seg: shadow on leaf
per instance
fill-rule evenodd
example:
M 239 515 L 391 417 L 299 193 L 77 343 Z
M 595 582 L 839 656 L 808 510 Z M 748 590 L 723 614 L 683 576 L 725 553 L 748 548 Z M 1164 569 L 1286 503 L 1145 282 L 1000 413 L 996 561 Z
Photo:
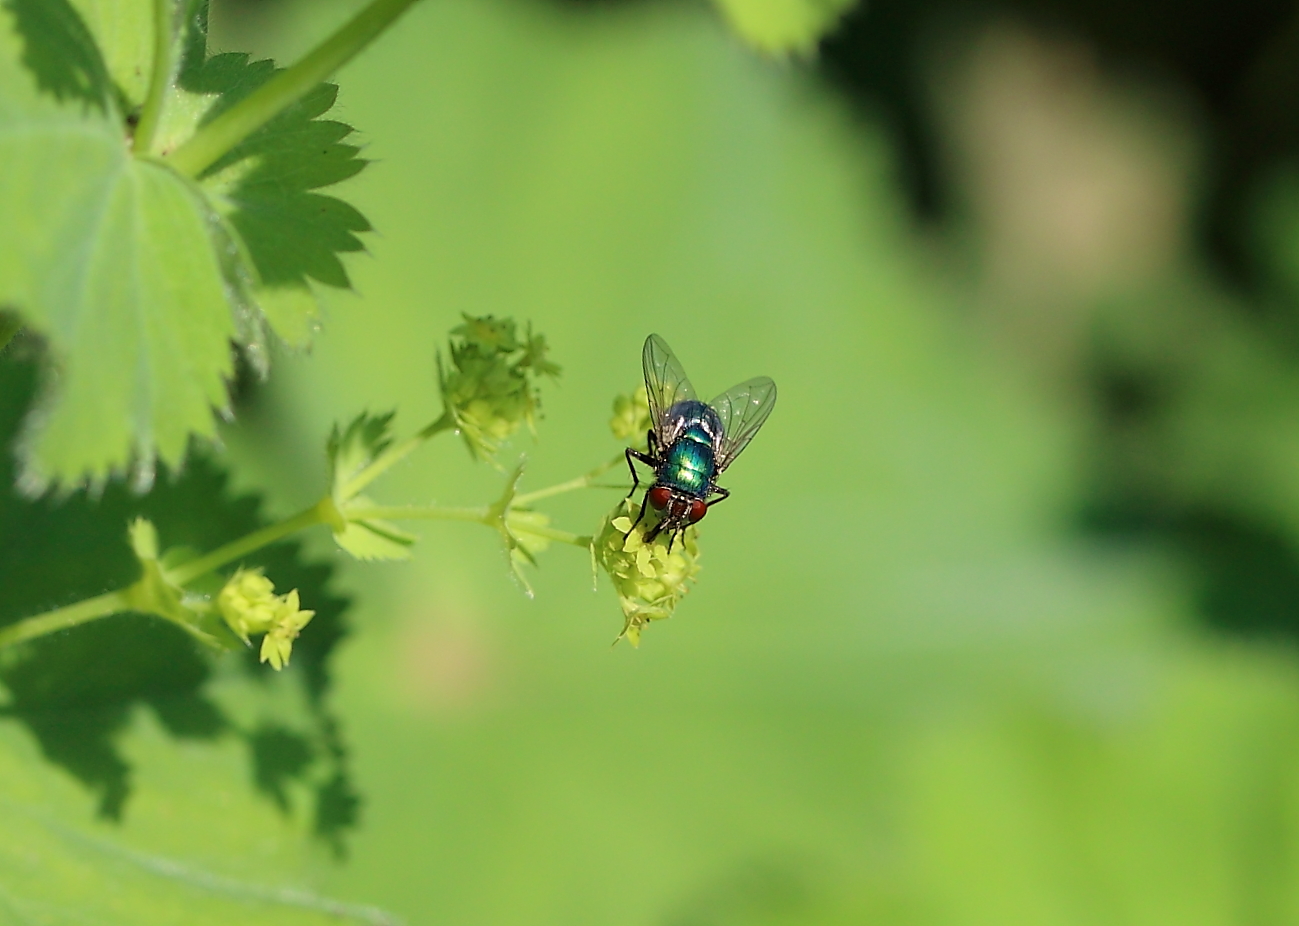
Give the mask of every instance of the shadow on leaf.
M 103 111 L 115 92 L 101 53 L 83 19 L 67 0 L 5 0 L 2 7 L 13 16 L 14 26 L 24 43 L 23 64 L 33 75 L 39 88 L 60 100 L 80 100 Z
M 349 288 L 350 281 L 338 254 L 364 250 L 358 234 L 372 229 L 365 216 L 342 200 L 314 192 L 352 177 L 366 167 L 357 147 L 343 142 L 354 130 L 343 122 L 320 119 L 336 102 L 337 86 L 322 83 L 214 163 L 200 180 L 222 204 L 228 221 L 237 234 L 258 275 L 253 295 L 277 331 L 289 341 L 300 340 L 306 324 L 303 318 L 280 316 L 277 310 L 286 292 L 298 299 L 293 315 L 315 310 L 308 280 L 339 288 Z M 267 60 L 253 61 L 247 54 L 225 53 L 208 57 L 205 36 L 205 14 L 199 14 L 188 38 L 177 82 L 181 92 L 214 99 L 199 123 L 208 123 L 282 71 Z
M 296 644 L 287 677 L 303 686 L 309 710 L 299 729 L 261 727 L 241 731 L 205 692 L 215 659 L 177 627 L 144 615 L 120 614 L 0 652 L 0 679 L 10 696 L 2 715 L 23 724 L 37 740 L 45 756 L 95 791 L 103 817 L 121 819 L 130 791 L 130 767 L 115 744 L 136 709 L 148 709 L 175 738 L 207 740 L 233 735 L 247 742 L 255 785 L 284 812 L 292 810 L 287 783 L 299 779 L 312 788 L 352 794 L 337 726 L 325 703 L 329 684 L 328 663 L 335 646 L 345 636 L 343 617 L 348 601 L 327 591 L 330 567 L 302 562 L 297 544 L 281 543 L 249 558 L 246 564 L 262 566 L 284 588 L 297 588 L 318 614 Z M 0 625 L 132 582 L 139 570 L 125 542 L 126 523 L 138 514 L 153 520 L 166 546 L 207 550 L 263 526 L 257 498 L 229 496 L 226 475 L 209 457 L 195 453 L 180 474 L 163 474 L 150 494 L 138 497 L 119 482 L 110 482 L 96 499 L 83 491 L 61 498 L 23 499 L 8 487 L 0 497 L 0 530 L 11 541 L 0 547 Z M 38 379 L 30 343 L 0 357 L 0 436 L 12 447 Z M 318 801 L 316 831 L 341 855 L 344 834 L 357 820 Z M 250 649 L 246 656 L 227 655 L 255 680 L 270 672 Z M 13 462 L 7 455 L 0 467 L 5 486 L 14 486 Z

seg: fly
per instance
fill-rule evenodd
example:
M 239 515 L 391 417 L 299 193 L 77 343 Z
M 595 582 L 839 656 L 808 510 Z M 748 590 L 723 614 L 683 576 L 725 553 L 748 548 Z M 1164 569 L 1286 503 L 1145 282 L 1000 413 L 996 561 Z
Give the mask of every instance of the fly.
M 633 460 L 638 460 L 654 470 L 655 480 L 645 495 L 633 529 L 644 517 L 648 505 L 659 512 L 659 521 L 645 534 L 645 542 L 652 542 L 662 531 L 670 533 L 669 551 L 677 535 L 703 518 L 711 506 L 729 497 L 730 492 L 715 481 L 742 452 L 769 416 L 776 402 L 776 385 L 769 377 L 759 377 L 740 383 L 708 402 L 700 401 L 681 364 L 662 337 L 651 333 L 643 347 L 643 368 L 652 424 L 647 435 L 648 453 L 626 448 L 626 458 L 634 481 L 630 496 L 640 484 Z

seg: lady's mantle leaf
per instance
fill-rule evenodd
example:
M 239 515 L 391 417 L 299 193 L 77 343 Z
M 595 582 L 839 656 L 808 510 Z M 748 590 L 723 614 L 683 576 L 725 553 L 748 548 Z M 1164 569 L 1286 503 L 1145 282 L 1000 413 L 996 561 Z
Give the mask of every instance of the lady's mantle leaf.
M 129 111 L 143 103 L 151 71 L 154 35 L 153 19 L 154 7 L 152 0 L 67 0 L 79 13 L 102 56 L 106 72 L 125 110 Z M 62 0 L 18 0 L 23 3 L 53 8 L 64 4 Z
M 315 832 L 338 852 L 356 820 L 356 799 L 348 776 L 341 727 L 328 705 L 330 660 L 345 631 L 346 600 L 329 590 L 330 567 L 306 561 L 295 543 L 279 543 L 249 555 L 241 564 L 246 571 L 260 571 L 287 589 L 300 589 L 300 602 L 317 613 L 307 630 L 293 642 L 293 664 L 280 683 L 300 690 L 294 709 L 278 715 L 277 749 L 267 749 L 265 731 L 240 723 L 215 689 L 232 684 L 238 675 L 264 679 L 270 668 L 259 664 L 255 646 L 217 657 L 180 626 L 190 615 L 176 613 L 174 621 L 140 614 L 118 614 L 0 652 L 0 729 L 17 724 L 35 740 L 45 758 L 91 791 L 102 817 L 129 820 L 127 802 L 140 761 L 122 742 L 133 719 L 148 714 L 171 736 L 191 743 L 236 740 L 246 747 L 248 767 L 235 769 L 235 779 L 254 782 L 282 808 L 303 817 L 302 799 L 313 802 Z M 110 481 L 95 498 L 83 490 L 61 498 L 23 499 L 8 489 L 14 478 L 11 459 L 0 456 L 0 535 L 14 541 L 0 544 L 0 628 L 48 609 L 148 578 L 154 601 L 140 603 L 154 614 L 195 600 L 177 601 L 156 567 L 182 551 L 206 551 L 267 525 L 256 498 L 232 494 L 226 476 L 210 458 L 195 453 L 183 472 L 159 479 L 152 492 L 141 497 L 119 481 Z M 17 359 L 31 350 L 22 338 L 0 358 L 0 446 L 12 443 L 37 379 L 35 364 Z M 218 578 L 187 592 L 217 594 L 222 583 Z M 285 788 L 291 781 L 296 800 L 287 802 Z M 289 739 L 297 760 L 285 759 Z M 0 925 L 9 922 L 0 903 Z M 0 800 L 14 794 L 0 786 Z
M 252 298 L 277 334 L 290 344 L 304 345 L 310 338 L 319 309 L 310 281 L 338 288 L 350 288 L 350 280 L 337 254 L 364 249 L 356 234 L 371 229 L 367 219 L 347 203 L 315 191 L 352 177 L 367 165 L 356 146 L 342 142 L 354 130 L 344 123 L 319 119 L 334 105 L 338 87 L 323 83 L 241 143 L 205 173 L 200 184 L 227 221 L 243 251 Z M 201 3 L 198 15 L 188 18 L 183 56 L 160 140 L 161 152 L 179 144 L 194 131 L 259 88 L 280 70 L 267 60 L 252 61 L 247 54 L 207 55 L 205 14 Z
M 16 24 L 24 39 L 23 63 L 32 74 L 40 88 L 59 99 L 80 99 L 102 110 L 109 104 L 112 92 L 111 79 L 93 35 L 75 9 L 65 0 L 5 0 L 3 6 L 14 14 Z
M 209 212 L 190 186 L 165 168 L 129 157 L 113 113 L 40 93 L 18 61 L 19 49 L 6 15 L 0 13 L 0 216 L 0 304 L 17 306 L 25 320 L 49 339 L 55 363 L 51 395 L 29 444 L 30 475 L 101 479 L 133 457 L 148 462 L 155 452 L 172 464 L 182 457 L 190 433 L 212 433 L 211 407 L 225 404 L 223 381 L 231 372 L 229 341 L 236 329 L 210 233 Z
M 362 248 L 355 234 L 370 228 L 364 217 L 343 202 L 313 191 L 353 175 L 364 166 L 356 147 L 340 143 L 351 127 L 317 118 L 332 106 L 336 89 L 325 84 L 263 127 L 193 184 L 155 162 L 130 155 L 131 113 L 152 70 L 151 42 L 140 35 L 153 3 L 136 0 L 0 0 L 0 264 L 0 306 L 13 309 L 49 342 L 53 364 L 45 399 L 27 426 L 27 482 L 101 480 L 135 462 L 147 477 L 155 457 L 175 465 L 193 436 L 213 432 L 212 408 L 225 406 L 224 380 L 231 372 L 230 340 L 256 346 L 261 337 L 253 302 L 282 339 L 298 345 L 308 340 L 317 311 L 311 281 L 344 288 L 350 283 L 337 254 Z M 201 124 L 264 83 L 276 68 L 240 55 L 206 56 L 206 0 L 178 1 L 177 70 L 152 153 L 182 142 Z
M 238 773 L 229 748 L 204 743 L 197 756 L 178 755 L 137 717 L 133 728 L 134 749 L 169 761 L 153 780 L 147 826 L 108 828 L 84 820 L 84 799 L 69 781 L 49 774 L 29 740 L 9 724 L 0 724 L 0 923 L 27 926 L 230 926 L 399 926 L 399 919 L 378 908 L 334 899 L 299 886 L 308 871 L 300 860 L 303 840 L 300 830 L 267 814 L 266 803 L 230 790 L 228 776 Z M 163 843 L 164 856 L 151 844 Z

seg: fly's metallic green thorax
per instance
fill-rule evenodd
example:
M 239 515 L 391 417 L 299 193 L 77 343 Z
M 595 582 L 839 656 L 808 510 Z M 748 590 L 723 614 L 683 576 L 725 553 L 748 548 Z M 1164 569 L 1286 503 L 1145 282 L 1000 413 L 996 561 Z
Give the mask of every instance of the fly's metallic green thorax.
M 694 423 L 685 429 L 666 452 L 664 463 L 657 476 L 660 483 L 696 497 L 704 498 L 708 495 L 716 469 L 713 441 L 701 423 Z

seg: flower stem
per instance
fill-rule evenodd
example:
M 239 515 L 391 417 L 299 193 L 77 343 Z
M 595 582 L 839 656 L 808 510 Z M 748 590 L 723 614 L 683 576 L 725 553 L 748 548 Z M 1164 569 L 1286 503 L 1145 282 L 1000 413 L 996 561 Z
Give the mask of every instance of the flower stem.
M 364 9 L 294 65 L 278 73 L 257 90 L 203 127 L 168 157 L 167 161 L 179 172 L 190 177 L 197 177 L 246 138 L 327 78 L 385 31 L 416 0 L 373 0 Z
M 218 568 L 307 527 L 329 521 L 335 510 L 331 499 L 326 498 L 292 517 L 249 534 L 199 558 L 183 563 L 168 572 L 167 578 L 178 585 L 184 585 Z M 124 611 L 132 610 L 138 602 L 131 596 L 138 585 L 133 585 L 24 619 L 0 630 L 0 649 L 40 636 Z M 196 630 L 178 621 L 193 634 Z
M 389 448 L 367 466 L 345 483 L 339 494 L 342 499 L 350 499 L 358 493 L 366 486 L 433 436 L 454 426 L 454 419 L 448 411 L 411 438 Z
M 178 585 L 184 585 L 216 569 L 305 528 L 329 521 L 333 510 L 332 500 L 325 498 L 292 517 L 249 534 L 196 559 L 185 562 L 168 571 L 169 578 Z
M 510 528 L 517 533 L 524 534 L 530 534 L 558 542 L 569 544 L 583 548 L 590 548 L 592 537 L 588 535 L 580 535 L 544 526 L 525 525 L 511 522 L 507 519 Z
M 346 514 L 349 520 L 357 521 L 366 520 L 458 520 L 485 523 L 490 523 L 490 511 L 487 507 L 471 508 L 446 508 L 434 506 L 373 506 L 369 507 L 346 507 Z
M 535 491 L 514 496 L 510 507 L 522 506 L 541 499 L 588 487 L 599 477 L 625 459 L 622 453 L 587 473 L 568 481 Z
M 146 98 L 132 141 L 132 151 L 136 154 L 149 153 L 160 121 L 167 90 L 173 75 L 173 52 L 174 0 L 153 0 L 154 34 L 153 66 Z
M 0 630 L 0 649 L 51 633 L 130 609 L 125 590 L 116 590 L 27 618 Z

